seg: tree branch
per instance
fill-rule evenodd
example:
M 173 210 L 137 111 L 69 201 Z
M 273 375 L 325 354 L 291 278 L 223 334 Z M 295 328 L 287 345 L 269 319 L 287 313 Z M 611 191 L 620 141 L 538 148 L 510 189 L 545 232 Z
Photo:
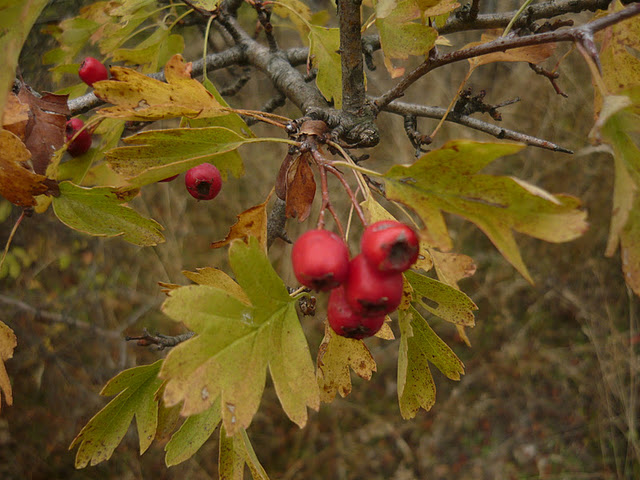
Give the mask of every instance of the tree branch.
M 355 114 L 361 113 L 365 100 L 365 90 L 363 66 L 363 52 L 361 34 L 361 0 L 338 0 L 338 13 L 340 24 L 340 52 L 342 72 L 342 109 Z
M 521 37 L 501 37 L 493 41 L 483 44 L 466 48 L 446 54 L 435 53 L 419 66 L 407 75 L 393 88 L 377 99 L 375 103 L 376 110 L 380 111 L 387 104 L 403 95 L 405 90 L 419 79 L 434 69 L 456 62 L 496 52 L 502 52 L 517 48 L 566 41 L 571 41 L 585 46 L 589 54 L 593 57 L 593 33 L 632 17 L 640 13 L 640 5 L 634 4 L 622 10 L 584 25 L 565 30 L 549 32 Z
M 469 116 L 459 114 L 452 111 L 447 116 L 445 120 L 452 122 L 487 133 L 496 137 L 496 138 L 512 140 L 524 143 L 528 145 L 555 151 L 566 153 L 573 153 L 572 151 L 546 140 L 534 137 L 485 122 Z M 396 100 L 384 106 L 383 111 L 404 116 L 408 115 L 412 115 L 429 118 L 440 119 L 447 113 L 447 109 L 438 107 L 431 107 L 401 102 Z

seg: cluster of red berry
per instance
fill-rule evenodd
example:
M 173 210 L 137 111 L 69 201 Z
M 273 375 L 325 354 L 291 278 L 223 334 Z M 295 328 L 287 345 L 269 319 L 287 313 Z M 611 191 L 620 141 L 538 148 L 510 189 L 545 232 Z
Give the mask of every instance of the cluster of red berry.
M 222 182 L 220 171 L 213 165 L 206 162 L 187 171 L 185 177 L 185 185 L 189 193 L 198 200 L 210 200 L 216 197 L 221 190 Z M 66 137 L 69 144 L 67 150 L 71 156 L 76 157 L 86 153 L 92 145 L 92 134 L 84 128 L 84 122 L 78 118 L 71 118 L 66 125 Z M 82 81 L 91 86 L 96 82 L 108 79 L 108 70 L 100 61 L 92 57 L 87 57 L 82 63 L 78 73 Z M 170 182 L 179 176 L 175 175 L 164 179 L 159 182 Z
M 397 309 L 401 302 L 403 291 L 403 272 L 416 262 L 419 252 L 419 237 L 413 229 L 402 223 L 390 220 L 375 222 L 366 228 L 361 240 L 361 253 L 351 260 L 345 242 L 335 233 L 324 230 L 312 230 L 305 233 L 294 244 L 292 252 L 293 269 L 297 279 L 303 285 L 318 291 L 332 290 L 329 299 L 327 313 L 329 324 L 336 333 L 342 336 L 359 339 L 374 335 L 382 326 L 386 315 Z

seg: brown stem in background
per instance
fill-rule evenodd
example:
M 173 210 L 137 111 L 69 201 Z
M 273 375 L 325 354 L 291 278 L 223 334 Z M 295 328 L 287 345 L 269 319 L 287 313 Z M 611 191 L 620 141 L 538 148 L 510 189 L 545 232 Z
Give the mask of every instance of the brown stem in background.
M 338 14 L 340 25 L 340 50 L 342 73 L 342 109 L 348 112 L 356 114 L 362 111 L 365 100 L 365 91 L 363 67 L 363 53 L 361 33 L 361 0 L 338 0 Z
M 157 350 L 163 350 L 166 348 L 173 347 L 195 336 L 195 332 L 191 331 L 186 332 L 186 333 L 174 336 L 168 336 L 157 333 L 155 335 L 151 335 L 145 328 L 141 336 L 129 336 L 125 337 L 125 341 L 136 341 L 138 346 L 144 346 L 157 345 Z

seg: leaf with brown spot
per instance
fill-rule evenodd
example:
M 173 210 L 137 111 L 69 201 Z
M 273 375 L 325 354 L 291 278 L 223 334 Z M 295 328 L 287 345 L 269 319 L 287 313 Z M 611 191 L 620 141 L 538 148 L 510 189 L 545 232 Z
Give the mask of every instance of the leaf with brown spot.
M 320 400 L 327 403 L 332 402 L 337 392 L 344 398 L 351 392 L 352 386 L 350 376 L 350 367 L 359 376 L 366 380 L 370 380 L 373 372 L 377 371 L 376 363 L 367 347 L 362 340 L 351 339 L 338 335 L 325 323 L 325 335 L 318 352 L 316 377 L 320 391 Z
M 32 163 L 35 173 L 45 174 L 48 166 L 55 152 L 63 146 L 65 139 L 65 130 L 67 118 L 70 112 L 67 103 L 67 95 L 58 95 L 46 93 L 41 97 L 35 97 L 28 88 L 23 87 L 18 94 L 19 100 L 24 104 L 28 104 L 30 109 L 30 117 L 25 130 L 25 144 L 32 156 Z
M 267 215 L 266 206 L 270 198 L 270 194 L 265 202 L 250 208 L 237 215 L 237 220 L 235 224 L 231 226 L 230 230 L 225 239 L 215 242 L 210 245 L 211 248 L 220 248 L 231 243 L 234 239 L 241 239 L 247 241 L 249 237 L 255 237 L 263 250 L 267 252 Z
M 35 196 L 47 192 L 46 177 L 34 173 L 25 167 L 31 156 L 29 151 L 18 137 L 7 130 L 0 130 L 0 194 L 15 205 L 24 207 L 37 205 Z
M 0 408 L 1 406 L 1 394 L 4 394 L 5 402 L 7 405 L 11 406 L 13 402 L 12 389 L 9 377 L 5 367 L 5 362 L 13 357 L 13 352 L 17 344 L 17 339 L 12 329 L 2 322 L 0 320 Z
M 384 340 L 394 340 L 395 337 L 391 329 L 390 324 L 391 320 L 389 316 L 387 315 L 383 324 L 381 328 L 374 336 L 380 338 Z
M 23 141 L 25 140 L 26 129 L 29 119 L 30 108 L 29 108 L 28 104 L 22 103 L 14 93 L 11 93 L 7 99 L 2 120 L 2 128 L 13 133 Z
M 211 93 L 199 82 L 191 77 L 191 63 L 185 63 L 181 55 L 174 55 L 165 65 L 165 75 L 167 82 L 156 80 L 133 70 L 121 67 L 110 68 L 112 79 L 94 83 L 95 93 L 100 99 L 117 106 L 103 108 L 98 111 L 99 115 L 135 121 L 153 121 L 173 117 L 206 118 L 228 114 L 230 109 L 224 109 Z
M 299 222 L 303 222 L 309 217 L 316 190 L 316 185 L 313 173 L 309 164 L 309 153 L 300 156 L 295 164 L 290 168 L 288 177 L 291 179 L 287 182 L 286 196 L 286 216 L 289 218 L 297 218 Z

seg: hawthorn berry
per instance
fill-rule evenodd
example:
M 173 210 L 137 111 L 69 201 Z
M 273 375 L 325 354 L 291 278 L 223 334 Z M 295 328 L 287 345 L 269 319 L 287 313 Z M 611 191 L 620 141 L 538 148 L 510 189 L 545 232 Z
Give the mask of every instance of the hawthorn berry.
M 66 138 L 69 143 L 67 150 L 71 156 L 76 157 L 81 155 L 88 151 L 92 144 L 92 136 L 90 132 L 86 130 L 81 131 L 76 138 L 72 140 L 75 134 L 84 127 L 84 122 L 78 118 L 73 118 L 66 122 Z
M 98 60 L 92 57 L 87 57 L 82 63 L 78 72 L 78 74 L 82 81 L 86 83 L 87 85 L 92 86 L 95 82 L 108 79 L 108 72 L 106 67 Z
M 385 320 L 385 315 L 369 316 L 365 317 L 354 312 L 346 301 L 344 284 L 334 289 L 333 289 L 329 297 L 327 312 L 327 316 L 329 324 L 334 331 L 339 335 L 350 338 L 360 339 L 372 336 L 380 330 Z
M 364 316 L 375 316 L 387 314 L 395 310 L 401 302 L 403 290 L 403 275 L 399 272 L 381 272 L 369 263 L 361 253 L 350 262 L 348 279 L 345 285 L 345 294 L 347 302 L 355 313 Z
M 380 271 L 389 272 L 402 272 L 407 270 L 416 262 L 419 252 L 419 237 L 412 228 L 402 223 L 392 220 L 383 220 L 366 227 L 361 240 L 361 253 L 373 267 Z
M 188 191 L 193 197 L 199 200 L 210 200 L 216 197 L 221 190 L 222 182 L 221 175 L 217 167 L 209 163 L 204 163 L 188 170 L 185 176 L 185 184 Z
M 349 253 L 345 242 L 335 233 L 325 230 L 310 230 L 301 235 L 294 245 L 292 251 L 292 259 L 293 269 L 296 277 L 301 284 L 317 291 L 327 291 L 336 287 L 347 280 L 349 265 Z

